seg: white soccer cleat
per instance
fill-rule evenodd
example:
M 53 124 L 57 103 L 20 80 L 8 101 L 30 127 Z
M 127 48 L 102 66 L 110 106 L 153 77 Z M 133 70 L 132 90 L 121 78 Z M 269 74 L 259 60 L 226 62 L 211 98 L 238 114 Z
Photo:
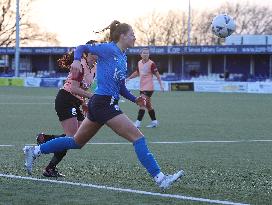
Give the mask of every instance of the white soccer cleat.
M 141 126 L 141 121 L 137 120 L 136 120 L 134 124 L 136 126 L 134 127 L 140 128 Z
M 25 157 L 25 166 L 29 175 L 33 174 L 32 173 L 32 171 L 33 163 L 36 158 L 34 154 L 34 151 L 35 147 L 33 146 L 25 146 L 23 149 Z
M 150 124 L 145 127 L 149 128 L 154 128 L 158 127 L 159 124 L 157 120 L 154 120 L 153 122 L 152 120 Z
M 181 170 L 176 173 L 172 175 L 165 175 L 161 181 L 159 182 L 158 183 L 159 187 L 163 189 L 167 189 L 170 188 L 171 185 L 176 181 L 185 175 L 185 172 L 182 170 Z

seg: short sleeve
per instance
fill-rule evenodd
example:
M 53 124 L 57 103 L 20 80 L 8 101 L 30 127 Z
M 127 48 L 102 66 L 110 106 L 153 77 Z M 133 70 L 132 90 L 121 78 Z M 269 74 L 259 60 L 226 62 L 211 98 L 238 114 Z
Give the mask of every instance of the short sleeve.
M 151 65 L 151 71 L 154 75 L 157 71 L 158 73 L 158 70 L 156 64 L 153 62 Z

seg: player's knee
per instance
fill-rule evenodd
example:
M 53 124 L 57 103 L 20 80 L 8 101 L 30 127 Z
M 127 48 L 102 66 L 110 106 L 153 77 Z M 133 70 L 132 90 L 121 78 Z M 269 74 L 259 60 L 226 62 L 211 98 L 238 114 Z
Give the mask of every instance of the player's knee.
M 76 145 L 76 149 L 80 149 L 87 143 L 79 141 L 77 138 L 74 138 L 74 141 Z
M 150 102 L 146 104 L 146 107 L 148 111 L 152 110 L 153 108 L 151 103 Z

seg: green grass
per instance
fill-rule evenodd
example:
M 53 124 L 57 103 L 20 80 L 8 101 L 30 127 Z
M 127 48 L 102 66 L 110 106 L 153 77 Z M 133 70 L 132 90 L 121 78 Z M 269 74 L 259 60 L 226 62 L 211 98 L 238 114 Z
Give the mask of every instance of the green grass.
M 164 193 L 254 204 L 271 204 L 272 196 L 272 153 L 271 148 L 272 142 L 251 142 L 246 141 L 237 143 L 197 143 L 175 144 L 148 144 L 164 172 L 172 173 L 182 166 L 186 172 L 186 177 Z M 152 98 L 160 126 L 154 130 L 143 127 L 150 122 L 147 114 L 144 119 L 142 130 L 149 142 L 162 141 L 249 140 L 271 139 L 272 127 L 272 113 L 271 109 L 272 95 L 204 93 L 182 92 L 160 93 L 156 92 Z M 48 133 L 61 134 L 62 130 L 54 110 L 54 99 L 58 89 L 37 88 L 0 87 L 0 144 L 11 144 L 16 146 L 10 147 L 0 147 L 0 173 L 27 176 L 23 166 L 23 159 L 22 148 L 24 144 L 35 143 L 35 135 L 42 131 Z M 59 166 L 60 170 L 67 175 L 61 180 L 141 190 L 153 192 L 161 192 L 138 162 L 132 146 L 127 144 L 117 145 L 102 145 L 93 144 L 85 146 L 82 150 L 71 150 Z M 0 178 L 0 204 L 200 204 L 196 202 L 174 199 L 89 188 L 16 179 Z M 95 142 L 126 142 L 105 126 L 92 141 Z M 47 155 L 38 160 L 33 171 L 33 177 L 42 179 L 41 172 L 51 156 Z M 137 113 L 137 107 L 132 103 L 120 103 L 121 108 L 131 119 L 135 120 Z

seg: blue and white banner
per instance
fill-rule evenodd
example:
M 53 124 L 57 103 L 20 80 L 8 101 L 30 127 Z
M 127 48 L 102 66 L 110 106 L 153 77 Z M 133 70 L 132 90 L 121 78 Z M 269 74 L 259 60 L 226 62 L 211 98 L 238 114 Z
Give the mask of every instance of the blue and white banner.
M 149 46 L 150 53 L 154 55 L 166 55 L 187 54 L 244 54 L 272 54 L 272 45 L 223 45 L 221 46 Z M 33 55 L 42 54 L 48 55 L 55 54 L 63 54 L 75 48 L 73 47 L 20 47 L 20 53 L 23 54 Z M 15 53 L 15 47 L 0 47 L 0 55 L 9 55 Z M 129 55 L 139 55 L 142 48 L 145 48 L 141 46 L 142 47 L 136 47 L 130 48 L 125 52 Z
M 232 82 L 218 81 L 220 82 L 212 81 L 204 81 L 200 82 L 196 81 L 194 83 L 194 91 L 197 92 L 228 92 L 232 93 L 237 92 L 242 93 L 246 93 L 248 89 L 248 83 L 246 82 Z
M 256 82 L 252 83 L 249 83 L 248 86 L 248 92 L 251 93 L 272 93 L 272 83 L 270 82 Z
M 41 79 L 42 78 L 27 77 L 29 78 L 25 78 L 24 85 L 26 87 L 40 87 Z
M 61 87 L 63 84 L 63 79 L 53 78 L 43 78 L 42 80 L 41 78 L 40 87 Z

